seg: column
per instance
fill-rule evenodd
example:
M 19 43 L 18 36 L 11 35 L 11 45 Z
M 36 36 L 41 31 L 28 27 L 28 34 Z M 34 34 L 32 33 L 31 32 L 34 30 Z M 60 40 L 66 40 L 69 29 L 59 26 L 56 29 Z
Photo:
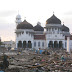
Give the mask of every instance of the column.
M 53 42 L 53 49 L 54 47 L 54 40 Z
M 28 46 L 28 41 L 26 41 L 26 49 Z
M 33 42 L 31 40 L 31 46 L 32 44 L 31 48 L 35 47 L 33 46 Z
M 58 43 L 58 49 L 59 47 L 59 41 L 57 41 Z
M 65 50 L 65 39 L 63 42 L 63 47 Z
M 16 42 L 16 48 L 18 48 L 18 42 Z
M 45 50 L 47 47 L 47 40 L 45 40 L 44 45 Z
M 70 37 L 67 37 L 67 52 L 70 52 L 69 41 L 70 41 Z
M 22 42 L 22 49 L 23 47 L 23 40 Z
M 48 42 L 46 43 L 47 45 L 46 44 L 47 48 L 49 48 L 49 41 L 47 39 Z

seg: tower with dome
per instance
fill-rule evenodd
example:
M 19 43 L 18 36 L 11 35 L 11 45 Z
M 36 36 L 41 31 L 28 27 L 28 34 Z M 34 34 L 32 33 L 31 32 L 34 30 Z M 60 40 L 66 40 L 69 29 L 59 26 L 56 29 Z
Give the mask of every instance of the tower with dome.
M 32 48 L 37 49 L 42 48 L 40 49 L 51 48 L 62 48 L 66 49 L 67 47 L 67 37 L 71 38 L 70 39 L 70 44 L 69 42 L 70 49 L 72 45 L 71 46 L 72 41 L 72 37 L 69 31 L 69 28 L 63 24 L 62 26 L 61 22 L 62 21 L 53 14 L 50 18 L 49 17 L 46 21 L 45 27 L 42 27 L 40 22 L 37 22 L 36 26 L 32 27 L 34 26 L 26 20 L 25 19 L 22 23 L 21 18 L 21 16 L 18 14 L 16 17 L 16 31 L 15 29 L 16 37 L 16 48 L 20 48 L 24 49 L 28 48 L 31 49 Z

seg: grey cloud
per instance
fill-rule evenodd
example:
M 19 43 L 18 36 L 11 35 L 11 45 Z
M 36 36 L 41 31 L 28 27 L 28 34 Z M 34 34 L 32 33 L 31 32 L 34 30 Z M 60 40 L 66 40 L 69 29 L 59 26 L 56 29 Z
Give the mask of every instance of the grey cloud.
M 67 11 L 69 12 L 64 13 L 64 15 L 72 15 L 72 11 Z
M 2 30 L 7 31 L 5 30 L 10 31 L 11 31 L 15 29 L 15 24 L 10 23 L 12 24 L 5 23 L 4 25 L 4 23 L 0 23 L 0 30 Z
M 10 16 L 15 14 L 17 12 L 14 10 L 10 10 L 6 11 L 0 11 L 0 17 L 5 17 Z

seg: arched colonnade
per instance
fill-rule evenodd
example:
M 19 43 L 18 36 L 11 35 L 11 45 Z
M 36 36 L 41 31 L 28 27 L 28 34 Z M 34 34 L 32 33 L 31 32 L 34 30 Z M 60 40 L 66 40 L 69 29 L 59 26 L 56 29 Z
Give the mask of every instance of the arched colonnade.
M 48 46 L 50 48 L 63 48 L 63 42 L 61 41 L 57 42 L 59 41 L 56 41 L 52 42 L 54 41 L 49 41 Z
M 31 41 L 27 41 L 29 42 L 25 41 L 21 42 L 23 41 L 18 41 L 17 46 L 19 48 L 32 48 L 32 44 Z

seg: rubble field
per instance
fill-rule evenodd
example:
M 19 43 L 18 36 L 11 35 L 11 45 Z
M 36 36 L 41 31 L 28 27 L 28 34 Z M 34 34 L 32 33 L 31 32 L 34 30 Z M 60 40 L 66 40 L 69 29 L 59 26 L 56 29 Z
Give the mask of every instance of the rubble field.
M 72 53 L 65 52 L 67 51 L 64 49 L 46 49 L 45 51 L 44 49 L 42 53 L 39 53 L 39 51 L 37 52 L 36 53 L 34 49 L 34 51 L 32 50 L 22 50 L 24 51 L 17 53 L 19 52 L 15 51 L 13 52 L 17 54 L 13 55 L 8 55 L 9 57 L 8 62 L 9 60 L 9 67 L 4 71 L 7 72 L 72 72 Z

